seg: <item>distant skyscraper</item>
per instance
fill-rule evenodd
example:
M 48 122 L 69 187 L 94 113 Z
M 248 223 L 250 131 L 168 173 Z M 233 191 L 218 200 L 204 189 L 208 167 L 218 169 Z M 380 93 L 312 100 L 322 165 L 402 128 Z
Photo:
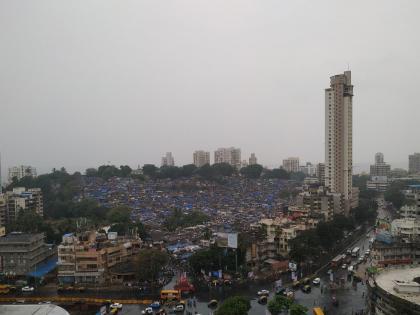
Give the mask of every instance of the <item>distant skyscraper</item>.
M 420 153 L 414 153 L 413 155 L 409 155 L 409 173 L 413 174 L 418 173 L 420 173 Z
M 345 71 L 344 74 L 335 75 L 330 78 L 330 88 L 325 89 L 325 183 L 332 193 L 341 193 L 344 203 L 344 210 L 348 213 L 351 204 L 352 194 L 352 112 L 353 85 L 351 83 L 351 71 Z
M 299 164 L 299 158 L 297 157 L 290 157 L 288 158 L 283 160 L 283 165 L 282 163 L 283 169 L 284 169 L 288 172 L 299 172 L 300 169 Z
M 227 163 L 238 169 L 240 169 L 241 165 L 241 150 L 238 148 L 231 147 L 229 148 L 221 148 L 217 149 L 214 153 L 214 162 L 215 164 L 220 163 Z
M 318 163 L 316 169 L 316 175 L 321 186 L 325 186 L 325 164 L 323 163 Z
M 195 166 L 197 167 L 201 167 L 206 164 L 210 164 L 210 152 L 200 150 L 193 152 L 193 161 Z
M 257 164 L 257 156 L 256 158 L 255 153 L 251 153 L 251 155 L 249 159 L 249 165 L 253 165 Z
M 376 153 L 375 156 L 375 164 L 370 166 L 370 175 L 372 176 L 389 177 L 390 175 L 391 166 L 388 164 L 384 162 L 384 155 L 381 153 Z
M 161 165 L 164 166 L 173 166 L 175 165 L 174 160 L 174 159 L 171 152 L 167 152 L 165 156 L 163 158 L 162 156 L 162 161 Z
M 36 168 L 30 166 L 21 165 L 19 166 L 12 167 L 8 169 L 8 181 L 12 183 L 13 178 L 17 178 L 17 180 L 19 180 L 26 176 L 35 177 L 37 176 Z
M 379 152 L 375 154 L 375 164 L 379 164 L 384 163 L 384 157 L 383 153 Z

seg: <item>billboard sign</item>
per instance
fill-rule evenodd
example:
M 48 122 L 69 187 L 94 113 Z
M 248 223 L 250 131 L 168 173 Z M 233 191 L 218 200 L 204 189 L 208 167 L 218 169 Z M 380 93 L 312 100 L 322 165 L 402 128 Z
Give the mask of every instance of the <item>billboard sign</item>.
M 236 233 L 226 233 L 220 232 L 218 233 L 217 234 L 217 244 L 219 247 L 232 248 L 238 248 L 238 234 Z

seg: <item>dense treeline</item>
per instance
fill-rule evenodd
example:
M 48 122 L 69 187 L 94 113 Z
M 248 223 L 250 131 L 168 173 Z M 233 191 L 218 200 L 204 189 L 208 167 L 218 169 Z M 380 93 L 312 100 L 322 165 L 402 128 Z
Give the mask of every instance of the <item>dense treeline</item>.
M 172 214 L 166 218 L 165 218 L 164 222 L 164 226 L 170 231 L 174 231 L 178 228 L 182 228 L 187 227 L 203 224 L 209 221 L 209 216 L 200 211 L 194 210 L 189 213 L 185 213 L 179 209 L 174 209 Z

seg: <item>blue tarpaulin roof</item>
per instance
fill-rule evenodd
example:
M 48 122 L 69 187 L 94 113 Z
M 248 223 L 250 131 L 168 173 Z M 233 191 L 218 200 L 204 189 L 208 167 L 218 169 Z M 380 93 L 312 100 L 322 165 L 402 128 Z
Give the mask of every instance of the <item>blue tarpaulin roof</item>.
M 39 265 L 32 271 L 27 274 L 27 276 L 35 277 L 36 278 L 40 278 L 42 277 L 51 271 L 56 267 L 57 263 L 57 258 L 55 257 L 51 259 L 50 259 L 46 262 Z

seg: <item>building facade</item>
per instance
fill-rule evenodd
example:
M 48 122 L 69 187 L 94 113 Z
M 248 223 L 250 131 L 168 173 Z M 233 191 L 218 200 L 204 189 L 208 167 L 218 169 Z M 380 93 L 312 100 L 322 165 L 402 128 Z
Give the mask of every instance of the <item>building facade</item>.
M 97 233 L 92 231 L 77 235 L 72 233 L 63 235 L 62 242 L 58 247 L 58 279 L 61 284 L 102 284 L 110 282 L 115 282 L 116 278 L 110 273 L 110 269 L 118 265 L 132 261 L 141 248 L 141 240 L 138 238 L 121 238 Z
M 251 155 L 249 159 L 249 165 L 253 165 L 257 164 L 257 158 L 255 154 L 256 153 L 251 153 Z
M 415 153 L 411 155 L 409 155 L 409 173 L 411 174 L 415 174 L 420 173 L 420 153 Z
M 171 152 L 167 152 L 165 156 L 163 157 L 162 158 L 161 166 L 175 166 L 174 159 Z
M 283 160 L 282 167 L 288 172 L 298 172 L 300 171 L 299 158 L 297 157 L 290 157 L 288 158 Z
M 206 164 L 210 164 L 210 152 L 201 150 L 200 150 L 193 152 L 193 162 L 195 166 L 199 168 L 200 167 L 204 166 Z
M 8 191 L 4 194 L 6 202 L 6 212 L 5 217 L 7 222 L 11 222 L 17 219 L 20 211 L 32 211 L 41 216 L 43 216 L 43 197 L 42 192 L 40 188 L 33 188 L 27 189 L 23 187 L 15 187 L 12 191 Z
M 12 167 L 8 169 L 8 180 L 10 184 L 13 180 L 14 177 L 18 180 L 19 180 L 26 176 L 35 177 L 37 176 L 37 172 L 35 167 L 30 166 L 21 165 L 19 166 Z
M 241 149 L 232 147 L 228 148 L 221 148 L 217 149 L 214 153 L 214 162 L 215 164 L 222 163 L 227 163 L 236 168 L 236 169 L 240 169 L 242 160 L 241 159 Z
M 57 253 L 55 251 L 52 247 L 47 246 L 44 241 L 44 233 L 28 234 L 18 232 L 14 232 L 0 238 L 0 256 L 1 262 L 0 267 L 0 271 L 4 273 L 11 273 L 17 276 L 23 276 L 30 272 L 35 270 L 37 266 L 46 261 Z
M 325 185 L 329 188 L 332 193 L 342 193 L 345 204 L 345 209 L 346 215 L 349 211 L 351 206 L 352 182 L 352 169 L 353 165 L 352 156 L 352 141 L 353 137 L 352 132 L 352 110 L 353 86 L 351 83 L 351 71 L 345 71 L 344 74 L 335 75 L 330 78 L 330 87 L 325 90 Z

